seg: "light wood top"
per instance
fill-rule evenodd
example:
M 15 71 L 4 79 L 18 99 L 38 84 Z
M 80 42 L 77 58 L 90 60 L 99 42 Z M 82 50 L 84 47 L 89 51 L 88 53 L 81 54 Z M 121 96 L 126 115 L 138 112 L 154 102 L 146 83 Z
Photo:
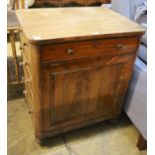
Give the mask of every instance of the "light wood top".
M 92 39 L 108 37 L 122 36 L 133 35 L 143 35 L 144 31 L 138 24 L 131 21 L 127 18 L 111 10 L 105 8 L 99 7 L 74 7 L 70 8 L 61 8 L 39 9 L 34 9 L 18 10 L 16 13 L 20 23 L 23 31 L 28 40 L 34 43 L 49 41 L 54 42 L 83 40 L 84 39 Z

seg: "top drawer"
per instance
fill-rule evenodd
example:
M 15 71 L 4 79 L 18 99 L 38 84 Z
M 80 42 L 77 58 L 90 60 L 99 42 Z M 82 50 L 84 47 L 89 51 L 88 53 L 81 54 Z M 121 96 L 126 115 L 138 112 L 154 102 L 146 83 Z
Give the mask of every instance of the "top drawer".
M 51 62 L 69 60 L 74 59 L 91 56 L 108 54 L 113 53 L 119 53 L 117 54 L 123 53 L 121 54 L 126 53 L 135 52 L 138 42 L 138 38 L 134 37 L 130 38 L 123 38 L 111 39 L 99 40 L 89 41 L 77 42 L 58 44 L 50 44 L 41 46 L 41 61 L 44 62 Z

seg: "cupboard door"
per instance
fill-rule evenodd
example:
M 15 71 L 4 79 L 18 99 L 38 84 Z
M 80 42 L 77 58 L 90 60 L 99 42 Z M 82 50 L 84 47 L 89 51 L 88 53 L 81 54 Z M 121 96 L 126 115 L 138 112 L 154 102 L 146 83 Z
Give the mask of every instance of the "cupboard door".
M 52 64 L 48 66 L 42 68 L 42 77 L 43 85 L 42 83 L 43 101 L 43 113 L 45 121 L 45 128 L 54 127 L 55 125 L 59 125 L 63 126 L 68 125 L 95 118 L 113 115 L 119 113 L 122 105 L 123 98 L 131 72 L 134 57 L 131 53 L 126 55 L 112 56 L 103 56 L 84 59 L 78 60 L 79 61 L 66 62 L 62 64 Z

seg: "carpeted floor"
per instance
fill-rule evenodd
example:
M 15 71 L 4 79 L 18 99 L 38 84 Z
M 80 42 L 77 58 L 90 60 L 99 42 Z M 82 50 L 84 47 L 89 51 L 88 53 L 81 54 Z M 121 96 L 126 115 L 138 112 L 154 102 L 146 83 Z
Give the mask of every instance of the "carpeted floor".
M 138 138 L 139 134 L 135 127 L 131 123 L 126 117 L 121 118 L 117 124 L 112 124 L 108 121 L 89 126 L 66 133 L 62 135 L 59 135 L 51 139 L 47 145 L 43 147 L 39 146 L 35 141 L 33 129 L 31 121 L 24 99 L 19 99 L 17 100 L 12 100 L 8 102 L 8 155 L 147 155 L 146 151 L 139 151 L 136 145 Z

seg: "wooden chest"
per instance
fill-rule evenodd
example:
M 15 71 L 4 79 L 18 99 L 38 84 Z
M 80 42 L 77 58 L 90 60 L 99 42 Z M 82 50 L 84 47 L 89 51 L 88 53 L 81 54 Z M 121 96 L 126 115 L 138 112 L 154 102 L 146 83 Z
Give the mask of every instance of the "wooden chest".
M 21 39 L 25 85 L 25 90 L 24 92 L 29 110 L 34 126 L 35 134 L 38 142 L 42 142 L 45 139 L 54 135 L 94 123 L 109 119 L 117 118 L 120 114 L 128 84 L 132 71 L 140 38 L 144 31 L 139 25 L 116 13 L 108 9 L 94 7 L 86 8 L 66 8 L 44 9 L 20 10 L 16 12 L 21 26 Z

